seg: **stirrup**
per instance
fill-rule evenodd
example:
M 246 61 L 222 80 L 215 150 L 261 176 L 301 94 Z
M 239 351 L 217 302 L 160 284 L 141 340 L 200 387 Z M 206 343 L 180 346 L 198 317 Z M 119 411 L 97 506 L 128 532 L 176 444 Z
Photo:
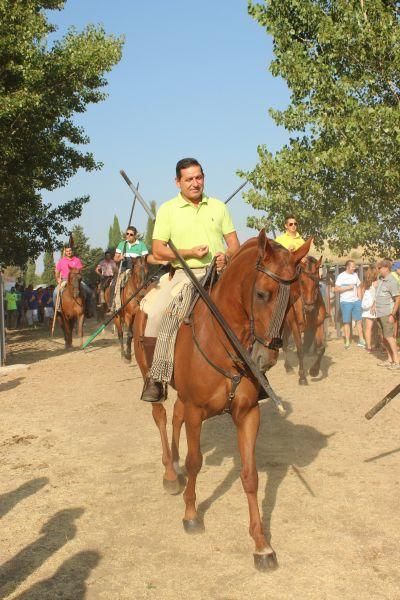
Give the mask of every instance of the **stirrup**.
M 154 403 L 163 402 L 166 398 L 164 392 L 164 385 L 160 382 L 156 381 L 152 378 L 149 377 L 145 379 L 144 385 L 140 399 L 147 402 Z

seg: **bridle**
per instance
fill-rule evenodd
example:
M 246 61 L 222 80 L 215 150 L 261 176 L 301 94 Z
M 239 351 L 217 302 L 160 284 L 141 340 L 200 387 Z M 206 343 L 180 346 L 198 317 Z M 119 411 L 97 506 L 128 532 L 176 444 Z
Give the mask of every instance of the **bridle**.
M 302 292 L 302 287 L 300 284 L 300 296 L 302 303 L 304 317 L 306 314 L 306 310 L 305 312 L 306 307 L 311 307 L 311 310 L 308 312 L 312 312 L 315 308 L 319 290 L 319 284 L 320 278 L 318 273 L 311 272 L 304 269 L 304 266 L 300 266 L 301 273 L 310 279 L 315 283 L 312 300 L 312 302 L 307 302 L 304 300 L 304 296 Z
M 253 282 L 251 296 L 250 333 L 250 338 L 249 351 L 251 351 L 256 341 L 263 346 L 272 350 L 279 350 L 282 346 L 282 342 L 281 331 L 287 308 L 289 303 L 290 293 L 290 285 L 296 281 L 299 277 L 301 269 L 301 265 L 297 265 L 295 275 L 291 278 L 285 279 L 280 276 L 261 264 L 261 257 L 256 262 L 256 271 L 261 272 L 271 278 L 280 285 L 271 318 L 265 335 L 262 338 L 255 330 L 254 307 L 255 285 L 256 285 L 257 273 L 255 275 Z

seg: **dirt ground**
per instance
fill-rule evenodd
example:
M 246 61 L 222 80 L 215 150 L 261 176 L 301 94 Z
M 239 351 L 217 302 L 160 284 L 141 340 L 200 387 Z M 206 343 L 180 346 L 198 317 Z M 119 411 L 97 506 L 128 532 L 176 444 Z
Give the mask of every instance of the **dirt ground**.
M 322 376 L 299 388 L 296 374 L 285 375 L 282 358 L 270 374 L 270 381 L 289 409 L 285 419 L 267 402 L 261 405 L 262 421 L 257 450 L 260 480 L 259 503 L 280 564 L 278 571 L 262 574 L 253 569 L 253 543 L 248 534 L 248 511 L 239 476 L 240 466 L 234 431 L 228 415 L 205 422 L 201 439 L 205 459 L 196 490 L 207 530 L 202 536 L 188 537 L 182 529 L 183 498 L 169 496 L 162 490 L 162 469 L 158 434 L 152 421 L 150 407 L 138 400 L 142 382 L 137 366 L 121 363 L 116 341 L 110 332 L 100 335 L 86 351 L 64 352 L 60 337 L 50 340 L 42 331 L 22 331 L 11 334 L 9 363 L 29 363 L 30 369 L 13 371 L 0 377 L 1 422 L 0 427 L 0 497 L 1 537 L 0 598 L 19 600 L 173 600 L 305 599 L 309 600 L 400 599 L 400 453 L 399 430 L 400 396 L 368 423 L 363 414 L 400 381 L 399 375 L 376 366 L 377 359 L 354 345 L 346 352 L 338 339 L 328 342 Z M 167 405 L 171 412 L 173 394 Z

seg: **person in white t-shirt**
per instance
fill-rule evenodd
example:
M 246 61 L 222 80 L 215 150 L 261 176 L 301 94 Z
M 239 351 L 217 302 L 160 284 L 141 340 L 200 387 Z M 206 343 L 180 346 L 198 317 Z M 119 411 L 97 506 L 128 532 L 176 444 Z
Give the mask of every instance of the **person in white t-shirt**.
M 348 260 L 345 264 L 345 271 L 339 274 L 336 280 L 334 290 L 340 294 L 340 306 L 342 317 L 345 341 L 345 349 L 350 348 L 350 327 L 353 320 L 355 321 L 359 337 L 358 346 L 364 348 L 366 347 L 362 327 L 361 289 L 361 282 L 355 270 L 356 267 L 354 261 Z

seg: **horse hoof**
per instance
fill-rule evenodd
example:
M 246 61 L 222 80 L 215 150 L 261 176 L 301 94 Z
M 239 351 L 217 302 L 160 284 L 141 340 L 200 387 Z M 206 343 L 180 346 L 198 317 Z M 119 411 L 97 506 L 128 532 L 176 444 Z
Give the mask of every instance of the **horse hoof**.
M 204 533 L 205 530 L 204 523 L 197 518 L 193 519 L 188 519 L 190 520 L 183 519 L 182 521 L 184 529 L 185 532 L 189 534 L 199 534 Z
M 124 362 L 130 364 L 132 361 L 132 357 L 124 356 L 123 358 Z
M 178 476 L 176 480 L 168 480 L 164 478 L 163 481 L 163 487 L 166 492 L 171 495 L 177 495 L 181 493 L 183 489 L 181 483 L 179 479 L 179 477 Z
M 290 366 L 286 366 L 285 364 L 285 367 L 286 373 L 291 373 L 293 370 L 294 369 Z
M 299 381 L 299 385 L 307 386 L 308 384 L 307 379 L 305 378 L 300 378 Z
M 278 568 L 278 564 L 276 554 L 275 552 L 265 554 L 260 554 L 256 553 L 252 556 L 254 556 L 254 565 L 257 570 L 261 572 L 272 571 Z
M 310 376 L 313 377 L 317 377 L 319 373 L 319 369 L 315 369 L 311 368 L 309 371 Z

